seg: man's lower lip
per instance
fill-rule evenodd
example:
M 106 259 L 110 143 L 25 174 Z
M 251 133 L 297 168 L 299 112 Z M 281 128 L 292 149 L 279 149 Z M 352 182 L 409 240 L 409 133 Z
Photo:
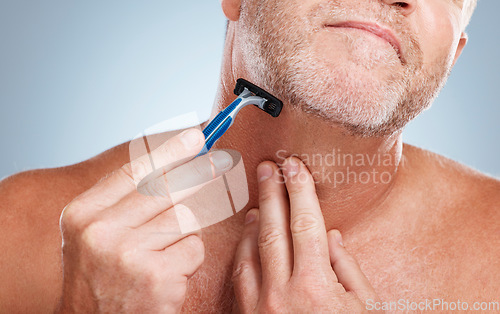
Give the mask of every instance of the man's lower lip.
M 404 64 L 405 62 L 404 60 L 399 52 L 396 47 L 395 47 L 386 40 L 383 38 L 367 30 L 360 28 L 351 27 L 343 26 L 328 26 L 327 24 L 326 28 L 329 29 L 345 29 L 361 31 L 367 34 L 369 34 L 379 39 L 380 40 L 382 40 L 390 45 L 394 50 L 401 62 L 402 63 Z

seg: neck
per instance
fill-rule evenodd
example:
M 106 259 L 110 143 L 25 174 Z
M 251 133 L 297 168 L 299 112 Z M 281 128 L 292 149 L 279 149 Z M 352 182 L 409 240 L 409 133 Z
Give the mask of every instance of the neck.
M 401 133 L 383 137 L 360 137 L 349 133 L 337 124 L 301 110 L 292 104 L 285 103 L 279 118 L 274 118 L 253 106 L 244 107 L 238 114 L 233 125 L 216 144 L 215 148 L 228 148 L 236 150 L 241 153 L 246 170 L 250 196 L 250 201 L 246 208 L 258 207 L 258 193 L 256 173 L 257 164 L 265 160 L 271 160 L 279 165 L 283 163 L 285 158 L 293 154 L 301 158 L 315 178 L 317 192 L 324 216 L 327 229 L 336 228 L 345 231 L 367 219 L 381 209 L 384 202 L 390 194 L 399 176 L 398 169 L 402 155 L 402 140 Z M 236 58 L 232 40 L 228 40 L 226 44 L 220 86 L 211 119 L 235 99 L 233 91 L 237 77 L 249 77 L 241 58 Z
M 283 165 L 285 158 L 292 155 L 298 156 L 306 165 L 315 178 L 317 194 L 321 204 L 327 228 L 348 229 L 366 219 L 376 212 L 390 193 L 396 181 L 402 152 L 402 139 L 399 133 L 388 137 L 372 138 L 364 138 L 348 134 L 345 130 L 329 121 L 304 112 L 285 102 L 281 115 L 277 118 L 273 118 L 254 106 L 243 108 L 236 118 L 233 125 L 217 143 L 216 149 L 228 148 L 236 150 L 241 153 L 246 169 L 250 195 L 249 208 L 258 207 L 258 194 L 256 172 L 257 165 L 264 160 L 270 160 Z M 230 87 L 232 83 L 228 82 L 220 88 L 218 100 L 213 115 L 230 104 L 235 97 L 230 90 L 225 90 L 224 86 Z

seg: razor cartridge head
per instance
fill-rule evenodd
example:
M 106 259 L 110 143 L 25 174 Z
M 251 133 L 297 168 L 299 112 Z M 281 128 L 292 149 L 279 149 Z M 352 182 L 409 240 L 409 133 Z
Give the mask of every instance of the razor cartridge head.
M 263 107 L 265 112 L 269 114 L 274 117 L 278 117 L 282 109 L 283 105 L 282 101 L 272 95 L 261 88 L 241 78 L 240 77 L 237 81 L 234 92 L 238 97 L 244 90 L 246 88 L 252 93 L 256 96 L 266 99 Z

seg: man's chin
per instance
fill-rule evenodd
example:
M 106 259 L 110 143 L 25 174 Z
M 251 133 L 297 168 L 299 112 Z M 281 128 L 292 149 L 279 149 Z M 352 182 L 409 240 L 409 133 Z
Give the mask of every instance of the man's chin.
M 360 98 L 351 99 L 346 95 L 331 95 L 329 100 L 336 99 L 336 102 L 327 102 L 326 98 L 313 100 L 311 98 L 301 103 L 300 110 L 309 115 L 314 116 L 330 124 L 344 129 L 350 134 L 364 137 L 390 135 L 400 129 L 401 123 L 396 123 L 392 120 L 398 117 L 397 113 L 398 107 L 397 103 L 390 102 L 388 104 L 386 100 L 376 101 L 364 101 Z M 352 94 L 348 96 L 356 96 L 356 94 Z

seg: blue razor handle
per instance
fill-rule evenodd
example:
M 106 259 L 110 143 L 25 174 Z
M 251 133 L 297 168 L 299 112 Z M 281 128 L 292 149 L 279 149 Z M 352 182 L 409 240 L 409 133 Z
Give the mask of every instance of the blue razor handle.
M 222 111 L 207 125 L 203 131 L 205 138 L 205 144 L 202 150 L 198 154 L 195 158 L 205 154 L 211 149 L 213 145 L 229 128 L 232 125 L 233 121 L 232 113 L 234 112 L 236 107 L 242 102 L 242 98 L 238 98 L 230 104 L 227 108 Z
M 203 131 L 205 138 L 205 144 L 202 150 L 194 158 L 204 155 L 211 149 L 214 144 L 229 128 L 233 124 L 236 114 L 244 107 L 248 105 L 255 105 L 273 117 L 278 117 L 283 106 L 281 101 L 269 93 L 257 86 L 245 80 L 240 78 L 237 82 L 234 92 L 239 97 L 226 108 L 217 115 L 207 126 Z

